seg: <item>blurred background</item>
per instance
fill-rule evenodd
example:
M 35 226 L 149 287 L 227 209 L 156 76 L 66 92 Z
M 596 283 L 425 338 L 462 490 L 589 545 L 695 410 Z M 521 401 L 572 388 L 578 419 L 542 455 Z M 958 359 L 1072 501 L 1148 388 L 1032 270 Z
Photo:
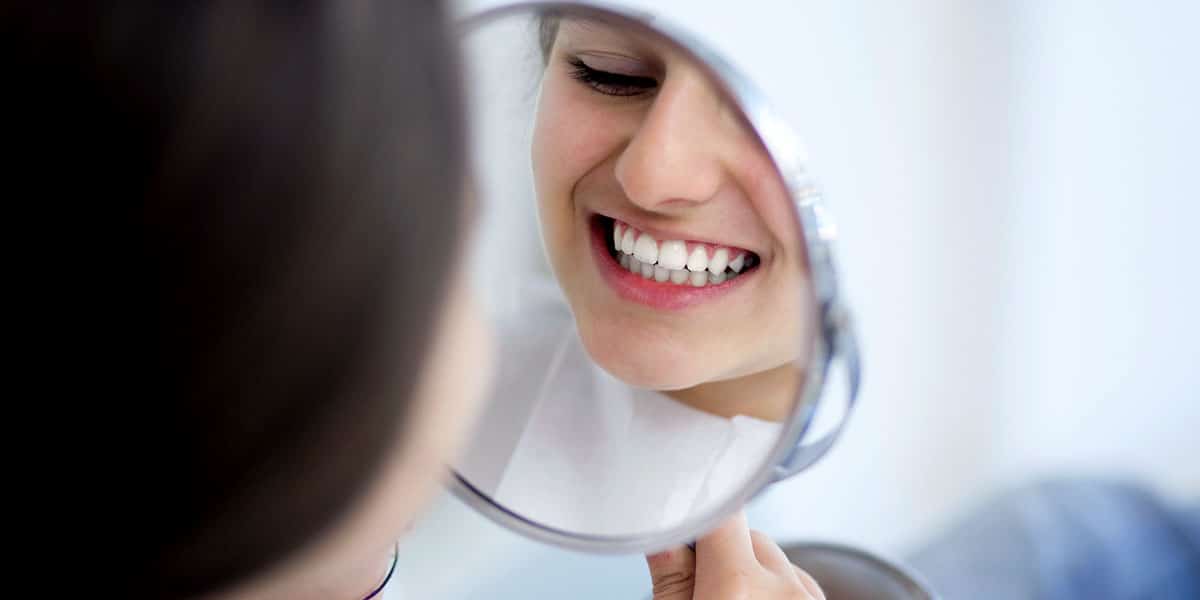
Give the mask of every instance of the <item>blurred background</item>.
M 625 0 L 628 4 L 697 31 L 752 77 L 801 135 L 840 225 L 839 259 L 864 350 L 865 386 L 849 429 L 834 451 L 813 469 L 768 491 L 749 508 L 750 524 L 780 540 L 832 540 L 900 557 L 999 490 L 1051 476 L 1084 475 L 1134 480 L 1177 502 L 1200 499 L 1200 244 L 1200 196 L 1193 188 L 1200 161 L 1199 3 L 1042 0 L 776 0 Z M 640 598 L 650 587 L 641 556 L 591 556 L 545 547 L 503 530 L 444 495 L 405 542 L 398 578 L 406 598 Z M 458 0 L 463 15 L 500 2 Z

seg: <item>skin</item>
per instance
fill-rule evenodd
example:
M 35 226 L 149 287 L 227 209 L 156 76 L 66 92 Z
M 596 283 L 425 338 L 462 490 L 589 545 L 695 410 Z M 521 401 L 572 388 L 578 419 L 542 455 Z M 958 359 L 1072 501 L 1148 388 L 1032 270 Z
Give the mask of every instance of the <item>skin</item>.
M 816 581 L 808 574 L 791 563 L 783 551 L 765 534 L 748 528 L 744 514 L 739 512 L 697 542 L 694 552 L 684 545 L 647 557 L 653 588 L 653 600 L 728 600 L 732 599 L 797 600 L 824 600 L 825 596 Z
M 808 319 L 804 253 L 783 183 L 760 144 L 699 66 L 673 48 L 594 21 L 564 20 L 547 59 L 535 123 L 532 157 L 543 237 L 553 269 L 574 314 L 583 344 L 594 360 L 610 374 L 636 387 L 659 390 L 698 409 L 723 416 L 746 415 L 781 421 L 790 409 L 799 378 L 794 362 L 804 356 Z M 617 218 L 639 229 L 668 234 L 657 238 L 710 241 L 755 252 L 762 261 L 756 272 L 732 292 L 680 310 L 658 309 L 620 298 L 602 277 L 593 255 L 590 220 L 594 213 Z M 572 76 L 572 58 L 596 70 L 658 81 L 654 90 L 626 97 L 606 94 Z

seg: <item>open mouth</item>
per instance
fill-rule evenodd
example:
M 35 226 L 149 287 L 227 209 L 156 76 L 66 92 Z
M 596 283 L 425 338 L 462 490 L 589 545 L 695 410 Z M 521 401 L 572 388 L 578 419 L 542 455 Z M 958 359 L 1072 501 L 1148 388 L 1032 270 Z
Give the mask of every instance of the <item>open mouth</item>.
M 648 280 L 671 285 L 698 287 L 718 285 L 748 274 L 760 263 L 756 253 L 743 249 L 677 240 L 657 240 L 652 236 L 613 218 L 596 215 L 610 256 L 623 268 Z
M 739 248 L 685 240 L 657 240 L 653 236 L 614 218 L 596 214 L 591 219 L 594 254 L 604 277 L 622 297 L 658 308 L 676 309 L 717 296 L 736 287 L 756 271 L 761 262 L 759 256 L 751 251 Z

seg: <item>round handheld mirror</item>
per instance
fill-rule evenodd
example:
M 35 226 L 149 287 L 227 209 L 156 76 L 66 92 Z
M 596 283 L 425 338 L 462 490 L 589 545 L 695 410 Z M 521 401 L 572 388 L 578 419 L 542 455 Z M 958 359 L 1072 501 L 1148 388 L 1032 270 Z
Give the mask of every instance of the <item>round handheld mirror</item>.
M 498 362 L 489 398 L 467 449 L 454 466 L 453 492 L 491 519 L 530 537 L 571 548 L 602 552 L 648 552 L 697 538 L 770 484 L 806 468 L 828 449 L 843 425 L 857 386 L 857 355 L 829 253 L 833 229 L 800 156 L 797 139 L 742 76 L 701 42 L 674 27 L 617 9 L 558 3 L 527 3 L 488 10 L 463 22 L 462 39 L 470 102 L 474 180 L 480 215 L 470 271 L 496 335 Z

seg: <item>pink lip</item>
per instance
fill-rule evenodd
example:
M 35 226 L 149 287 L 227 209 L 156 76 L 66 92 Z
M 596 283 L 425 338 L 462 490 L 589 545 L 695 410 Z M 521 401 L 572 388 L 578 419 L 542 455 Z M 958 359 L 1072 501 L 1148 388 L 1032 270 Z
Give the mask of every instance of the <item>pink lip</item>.
M 718 284 L 710 284 L 700 287 L 658 282 L 652 279 L 646 279 L 623 268 L 609 253 L 604 225 L 599 219 L 592 219 L 591 225 L 592 253 L 602 277 L 616 292 L 620 298 L 662 310 L 682 310 L 698 304 L 718 298 L 739 287 L 753 276 L 753 271 L 748 271 L 737 277 Z

